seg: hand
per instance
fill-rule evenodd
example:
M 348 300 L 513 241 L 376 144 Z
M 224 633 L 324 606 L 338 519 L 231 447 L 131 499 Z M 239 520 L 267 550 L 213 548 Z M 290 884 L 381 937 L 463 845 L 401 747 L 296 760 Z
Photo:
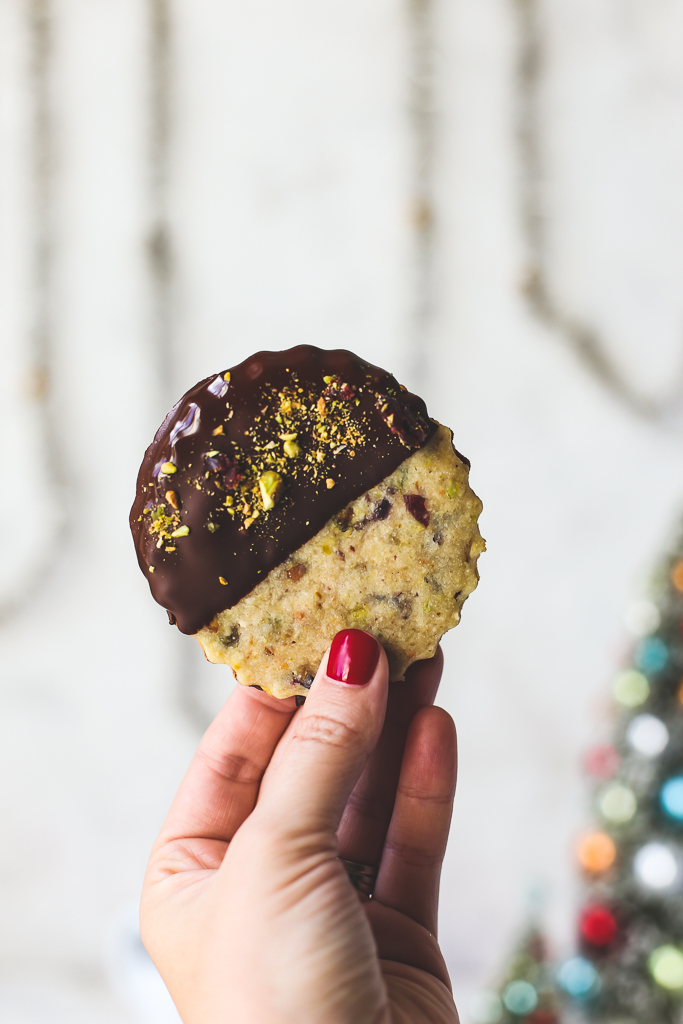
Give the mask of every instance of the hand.
M 186 1024 L 458 1024 L 447 972 L 436 938 L 439 875 L 449 827 L 456 776 L 456 736 L 450 715 L 432 705 L 442 670 L 442 655 L 411 666 L 405 682 L 389 684 L 385 652 L 366 634 L 360 634 L 360 663 L 357 630 L 339 635 L 323 660 L 304 707 L 296 711 L 293 700 L 280 701 L 254 689 L 237 687 L 205 735 L 183 781 L 151 855 L 144 886 L 141 913 L 142 937 Z M 372 901 L 354 890 L 339 857 L 380 867 Z M 372 673 L 364 686 L 329 679 L 325 669 L 339 676 L 340 642 L 349 633 L 346 664 L 351 676 Z

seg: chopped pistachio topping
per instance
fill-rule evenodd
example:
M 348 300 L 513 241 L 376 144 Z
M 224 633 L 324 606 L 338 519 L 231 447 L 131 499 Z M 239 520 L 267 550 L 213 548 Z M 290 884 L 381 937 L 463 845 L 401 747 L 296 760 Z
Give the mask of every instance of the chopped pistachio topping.
M 279 473 L 272 471 L 265 471 L 259 478 L 259 485 L 264 509 L 268 510 L 274 507 L 278 500 L 282 492 L 283 486 L 283 480 Z
M 190 531 L 188 525 L 184 525 L 179 527 L 171 533 L 171 538 L 179 538 L 184 537 L 189 535 Z
M 177 472 L 177 467 L 173 462 L 167 461 L 161 465 L 160 472 L 165 475 L 172 475 Z

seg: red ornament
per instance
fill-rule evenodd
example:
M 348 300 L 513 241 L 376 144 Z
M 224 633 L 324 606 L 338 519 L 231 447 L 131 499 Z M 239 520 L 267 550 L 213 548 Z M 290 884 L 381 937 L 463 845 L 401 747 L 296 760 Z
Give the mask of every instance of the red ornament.
M 600 745 L 593 748 L 587 752 L 584 758 L 584 767 L 587 772 L 595 777 L 602 779 L 608 779 L 614 776 L 619 766 L 619 756 L 617 751 L 613 745 Z
M 523 1019 L 523 1024 L 557 1024 L 557 1018 L 550 1011 L 543 1009 L 537 1009 Z
M 581 936 L 590 944 L 594 946 L 608 946 L 616 936 L 618 929 L 617 921 L 611 912 L 604 906 L 597 904 L 589 904 L 582 912 L 579 923 Z

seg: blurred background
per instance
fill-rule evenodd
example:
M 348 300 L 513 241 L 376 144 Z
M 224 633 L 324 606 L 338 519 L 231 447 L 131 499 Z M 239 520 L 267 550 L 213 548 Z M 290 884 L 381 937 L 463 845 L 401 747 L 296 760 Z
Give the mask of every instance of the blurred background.
M 126 523 L 139 461 L 166 410 L 190 385 L 258 350 L 304 343 L 354 349 L 421 393 L 472 461 L 471 482 L 484 501 L 482 583 L 444 644 L 448 663 L 440 701 L 456 717 L 460 738 L 459 793 L 443 883 L 441 938 L 465 1024 L 472 993 L 495 977 L 529 915 L 540 907 L 558 953 L 571 946 L 577 885 L 572 846 L 588 815 L 580 764 L 585 748 L 610 734 L 610 682 L 629 643 L 629 607 L 644 594 L 649 573 L 679 523 L 683 490 L 683 0 L 250 0 L 0 0 L 0 291 L 2 500 L 0 506 L 0 1010 L 3 1024 L 166 1024 L 178 1019 L 136 933 L 136 906 L 148 851 L 201 733 L 232 687 L 228 669 L 204 663 L 197 645 L 170 628 L 138 569 Z

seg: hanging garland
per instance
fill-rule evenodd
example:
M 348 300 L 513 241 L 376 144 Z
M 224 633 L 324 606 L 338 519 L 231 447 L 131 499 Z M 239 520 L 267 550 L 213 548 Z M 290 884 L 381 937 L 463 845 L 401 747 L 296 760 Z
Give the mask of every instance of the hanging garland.
M 62 452 L 59 416 L 56 412 L 53 392 L 54 350 L 52 306 L 52 290 L 54 258 L 53 213 L 54 127 L 49 96 L 49 83 L 52 48 L 52 12 L 49 0 L 32 0 L 27 10 L 29 51 L 30 111 L 30 153 L 32 188 L 32 263 L 33 293 L 31 307 L 33 317 L 28 338 L 31 360 L 29 390 L 39 427 L 41 479 L 49 497 L 50 514 L 36 546 L 42 546 L 42 555 L 33 566 L 26 567 L 10 595 L 0 601 L 0 627 L 5 626 L 33 607 L 38 594 L 52 577 L 66 550 L 71 528 L 68 512 L 68 483 Z
M 518 68 L 518 137 L 522 183 L 522 222 L 530 257 L 530 269 L 525 286 L 525 292 L 534 312 L 544 324 L 572 350 L 584 366 L 601 385 L 625 407 L 638 416 L 662 426 L 668 425 L 683 404 L 683 366 L 672 384 L 660 397 L 652 397 L 639 390 L 627 377 L 609 352 L 599 332 L 589 324 L 560 307 L 548 284 L 545 220 L 540 207 L 540 183 L 543 177 L 543 156 L 542 133 L 539 109 L 544 60 L 544 42 L 540 22 L 541 0 L 514 0 L 519 29 L 520 53 Z

